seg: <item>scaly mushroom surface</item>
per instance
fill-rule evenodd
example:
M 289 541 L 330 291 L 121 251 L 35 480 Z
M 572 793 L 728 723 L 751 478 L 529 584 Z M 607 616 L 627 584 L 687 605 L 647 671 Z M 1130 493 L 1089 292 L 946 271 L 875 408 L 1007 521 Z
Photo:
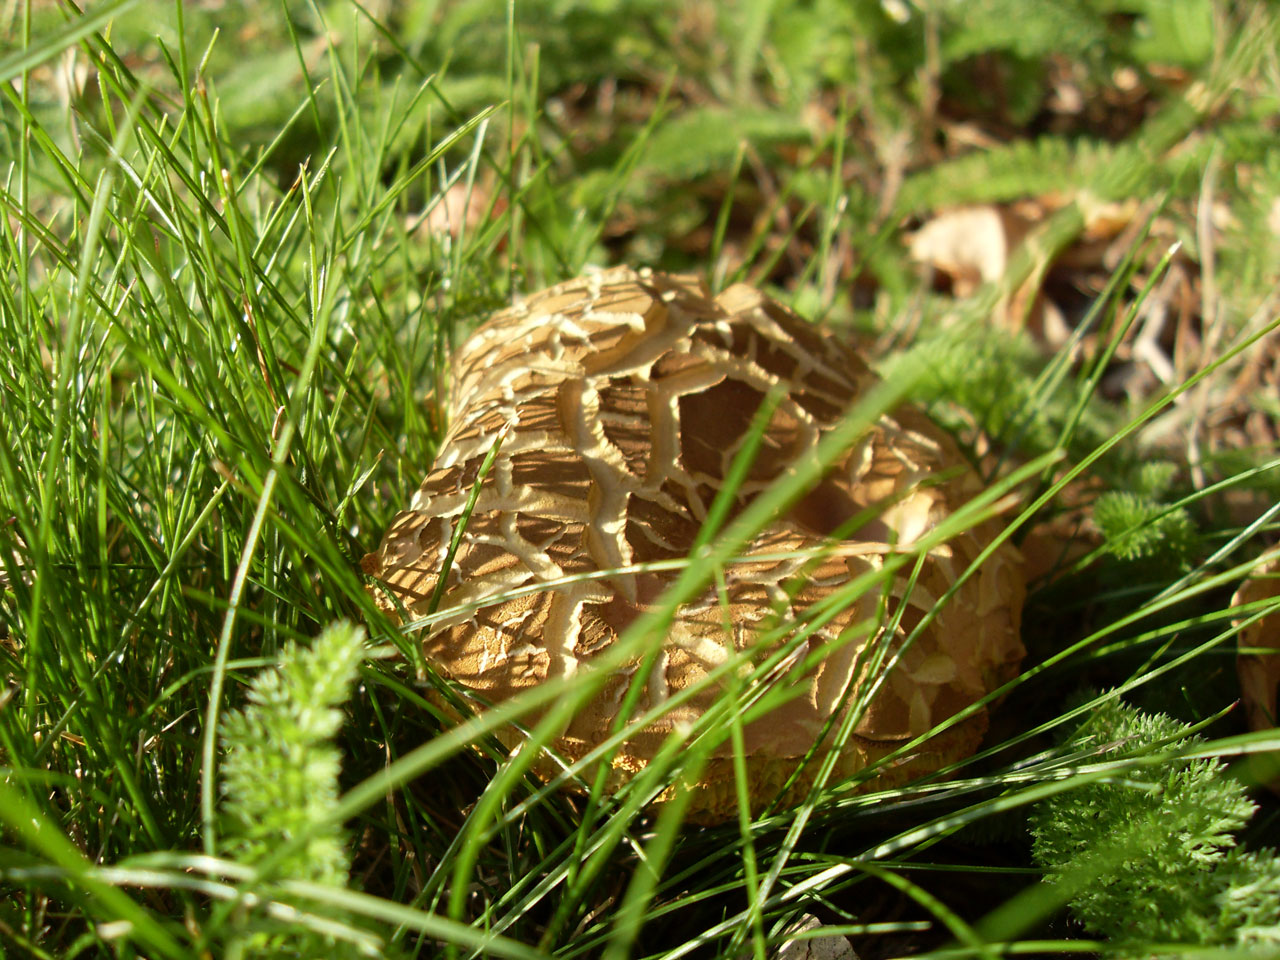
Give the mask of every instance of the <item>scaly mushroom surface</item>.
M 749 286 L 737 285 L 714 297 L 695 278 L 617 268 L 553 286 L 492 317 L 465 342 L 455 357 L 451 422 L 432 471 L 363 566 L 415 617 L 425 613 L 457 523 L 498 431 L 508 429 L 448 572 L 441 611 L 568 576 L 687 556 L 768 391 L 781 387 L 781 398 L 733 507 L 739 510 L 813 448 L 877 380 L 855 351 Z M 904 406 L 879 420 L 790 511 L 759 531 L 738 562 L 725 568 L 722 598 L 714 586 L 679 610 L 651 671 L 619 670 L 553 743 L 563 758 L 577 760 L 607 736 L 630 683 L 641 683 L 640 712 L 695 684 L 765 630 L 796 616 L 897 551 L 904 551 L 982 487 L 949 437 L 918 411 Z M 1024 652 L 1018 635 L 1025 586 L 1015 550 L 1001 546 L 937 612 L 936 604 L 997 533 L 988 522 L 927 553 L 909 590 L 910 564 L 897 571 L 887 596 L 871 590 L 798 645 L 790 662 L 798 663 L 821 648 L 826 655 L 802 677 L 802 693 L 744 730 L 753 805 L 770 801 L 816 743 L 818 760 L 866 671 L 868 643 L 888 643 L 901 654 L 838 758 L 836 778 L 848 776 L 973 703 L 1015 672 Z M 439 669 L 493 703 L 554 677 L 582 671 L 661 595 L 678 573 L 650 570 L 581 581 L 480 607 L 437 626 L 424 641 L 426 655 Z M 669 734 L 701 716 L 723 689 L 713 682 L 624 743 L 611 760 L 615 784 L 643 768 Z M 987 724 L 980 711 L 880 775 L 880 785 L 930 771 L 975 750 Z M 696 790 L 690 813 L 703 821 L 720 819 L 734 810 L 732 747 L 727 740 L 714 754 Z M 808 763 L 782 801 L 801 798 L 819 763 Z M 856 514 L 884 504 L 875 519 L 846 534 Z M 905 650 L 900 642 L 932 611 L 934 619 Z M 865 620 L 880 624 L 871 636 L 849 629 Z M 812 559 L 838 532 L 845 533 L 837 548 Z M 379 601 L 394 617 L 397 606 L 379 589 Z

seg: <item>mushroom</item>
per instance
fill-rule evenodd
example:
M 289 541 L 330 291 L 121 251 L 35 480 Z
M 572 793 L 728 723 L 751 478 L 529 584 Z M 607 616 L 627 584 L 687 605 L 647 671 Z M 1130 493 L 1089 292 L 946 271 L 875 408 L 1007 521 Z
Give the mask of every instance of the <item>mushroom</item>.
M 456 352 L 451 422 L 430 474 L 361 566 L 378 581 L 373 594 L 388 615 L 424 616 L 464 508 L 499 431 L 507 430 L 447 572 L 440 610 L 461 609 L 423 639 L 426 656 L 438 669 L 491 703 L 587 666 L 663 593 L 679 572 L 633 566 L 686 557 L 766 394 L 780 387 L 781 395 L 733 507 L 738 511 L 842 422 L 845 412 L 877 379 L 853 349 L 746 284 L 713 295 L 692 276 L 617 268 L 558 284 L 492 316 Z M 938 603 L 999 531 L 991 520 L 943 543 L 893 574 L 891 590 L 863 595 L 799 645 L 795 663 L 821 649 L 827 654 L 800 677 L 801 693 L 743 729 L 753 807 L 803 798 L 819 765 L 803 758 L 823 755 L 859 684 L 869 679 L 868 645 L 888 642 L 896 659 L 837 758 L 835 778 L 849 777 L 978 700 L 1015 673 L 1021 660 L 1020 619 L 1025 587 L 1016 551 L 1002 544 L 939 610 Z M 905 406 L 881 417 L 803 498 L 759 532 L 717 587 L 681 607 L 648 674 L 619 670 L 552 743 L 561 757 L 575 762 L 608 736 L 629 684 L 640 682 L 639 713 L 694 685 L 782 618 L 794 617 L 914 543 L 983 487 L 951 439 L 920 412 Z M 722 693 L 722 685 L 704 682 L 690 698 L 626 740 L 611 758 L 614 785 L 643 769 L 669 735 L 700 717 Z M 987 725 L 984 708 L 884 769 L 875 783 L 901 782 L 973 753 Z M 707 823 L 735 810 L 733 746 L 726 740 L 712 755 L 691 798 L 690 815 Z M 604 570 L 607 574 L 505 599 L 485 600 L 520 588 Z M 935 616 L 908 646 L 902 642 L 928 613 Z M 871 635 L 850 629 L 863 622 L 877 624 Z
M 1238 638 L 1237 673 L 1241 690 L 1241 699 L 1249 728 L 1255 731 L 1268 730 L 1277 726 L 1277 695 L 1280 690 L 1280 612 L 1269 612 L 1250 623 L 1246 617 L 1235 617 L 1232 622 L 1239 631 Z M 1280 598 L 1280 558 L 1273 556 L 1258 566 L 1239 586 L 1232 598 L 1232 608 Z M 1280 794 L 1280 752 L 1250 755 L 1247 766 L 1258 781 L 1267 785 L 1273 793 Z

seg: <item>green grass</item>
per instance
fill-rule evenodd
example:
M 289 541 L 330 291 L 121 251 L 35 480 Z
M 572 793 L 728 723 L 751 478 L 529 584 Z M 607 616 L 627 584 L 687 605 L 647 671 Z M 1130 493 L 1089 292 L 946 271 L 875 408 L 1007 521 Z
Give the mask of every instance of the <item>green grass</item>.
M 308 4 L 182 5 L 4 6 L 0 77 L 0 957 L 291 955 L 305 929 L 338 952 L 577 957 L 770 956 L 800 913 L 856 938 L 861 955 L 1096 951 L 1033 862 L 1027 812 L 1045 799 L 1192 753 L 1230 757 L 1280 746 L 1222 711 L 1235 697 L 1231 591 L 1275 533 L 1274 511 L 1231 514 L 1228 491 L 1280 494 L 1275 448 L 1215 450 L 1206 435 L 1158 447 L 1163 422 L 1209 398 L 1270 340 L 1280 239 L 1265 211 L 1277 209 L 1275 13 L 1263 5 L 1128 3 L 902 5 L 826 0 L 691 6 L 606 0 L 598 3 Z M 714 285 L 749 278 L 847 335 L 898 342 L 885 383 L 848 426 L 910 394 L 953 427 L 983 426 L 1024 498 L 1004 519 L 1015 543 L 1048 515 L 1098 501 L 1107 537 L 1038 588 L 1026 611 L 1027 669 L 1006 689 L 986 751 L 945 779 L 867 794 L 826 782 L 802 805 L 710 829 L 680 827 L 678 802 L 651 816 L 644 802 L 770 702 L 741 689 L 690 741 L 619 794 L 571 798 L 529 777 L 530 750 L 509 759 L 488 735 L 498 723 L 552 704 L 533 741 L 593 693 L 591 683 L 541 691 L 459 725 L 442 715 L 443 680 L 416 668 L 412 644 L 373 607 L 357 565 L 424 476 L 442 432 L 450 350 L 473 324 L 518 293 L 616 261 L 701 271 Z M 367 625 L 371 646 L 339 732 L 342 795 L 252 852 L 235 843 L 222 786 L 226 718 L 284 651 L 343 619 Z M 903 226 L 951 204 L 1033 198 L 1050 189 L 1065 195 L 1003 277 L 964 300 L 930 288 L 904 253 Z M 1150 200 L 1133 242 L 1056 353 L 983 323 L 995 305 L 1079 239 L 1098 200 Z M 1160 388 L 1126 400 L 1101 395 L 1162 281 L 1188 264 L 1198 278 L 1214 352 Z M 1063 739 L 1113 695 L 1203 728 L 1208 741 L 1114 758 Z M 711 563 L 685 567 L 674 594 L 624 641 L 642 649 L 680 596 L 700 588 L 804 478 L 798 475 L 713 540 Z M 353 865 L 346 887 L 298 869 L 300 849 L 336 835 Z M 1046 116 L 1055 71 L 1067 68 L 1087 102 L 1113 103 L 1106 115 Z M 423 226 L 449 191 L 476 197 L 480 213 L 453 236 Z M 1275 843 L 1274 803 L 1242 835 L 1250 850 Z M 988 513 L 995 493 L 935 535 L 940 538 Z M 1221 226 L 1196 222 L 1198 203 L 1219 204 Z M 980 151 L 955 148 L 967 129 L 993 141 Z M 1120 952 L 1184 952 L 1148 939 Z M 1113 81 L 1124 69 L 1139 76 L 1138 93 Z

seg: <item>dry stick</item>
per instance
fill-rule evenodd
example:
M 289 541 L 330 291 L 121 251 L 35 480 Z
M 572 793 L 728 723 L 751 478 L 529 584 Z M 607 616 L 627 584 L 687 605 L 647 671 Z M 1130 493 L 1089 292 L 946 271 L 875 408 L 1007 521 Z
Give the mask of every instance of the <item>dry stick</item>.
M 1211 153 L 1201 185 L 1196 223 L 1197 241 L 1201 263 L 1202 299 L 1202 315 L 1207 322 L 1200 353 L 1201 364 L 1213 354 L 1221 337 L 1224 314 L 1218 301 L 1215 264 L 1216 260 L 1211 215 L 1218 165 L 1218 152 L 1216 148 Z M 1186 453 L 1193 486 L 1201 490 L 1207 483 L 1201 452 L 1201 443 L 1213 380 L 1206 380 L 1201 383 L 1193 395 L 1189 396 L 1192 416 L 1186 438 L 1187 448 Z

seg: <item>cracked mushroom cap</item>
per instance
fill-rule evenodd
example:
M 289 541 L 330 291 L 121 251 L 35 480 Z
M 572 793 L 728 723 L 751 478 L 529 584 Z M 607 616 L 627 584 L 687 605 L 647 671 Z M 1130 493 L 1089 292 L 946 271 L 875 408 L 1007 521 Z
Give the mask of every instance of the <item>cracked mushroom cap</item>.
M 386 590 L 413 616 L 424 616 L 458 520 L 498 430 L 509 429 L 476 503 L 447 576 L 441 611 L 562 577 L 687 556 L 762 401 L 773 387 L 783 392 L 734 507 L 737 511 L 814 447 L 876 379 L 854 351 L 752 288 L 739 284 L 714 297 L 694 278 L 618 268 L 551 287 L 494 316 L 466 341 L 456 355 L 451 423 L 433 469 L 362 568 L 384 584 L 374 594 L 389 615 L 398 613 Z M 783 617 L 797 616 L 897 550 L 905 550 L 982 487 L 948 436 L 921 414 L 906 406 L 880 418 L 811 491 L 760 532 L 724 574 L 728 616 L 714 588 L 679 609 L 651 672 L 618 671 L 553 743 L 563 758 L 577 760 L 606 737 L 631 682 L 642 683 L 639 712 L 692 685 Z M 1013 674 L 1024 653 L 1018 630 L 1025 589 L 1016 551 L 1002 546 L 967 580 L 893 667 L 839 757 L 835 778 L 849 776 L 977 700 Z M 649 571 L 582 581 L 486 605 L 441 623 L 423 642 L 430 661 L 490 703 L 591 664 L 675 580 L 678 571 Z M 908 591 L 909 564 L 895 575 L 884 616 L 881 591 L 862 596 L 801 644 L 796 662 L 822 647 L 828 654 L 802 678 L 802 694 L 743 729 L 754 805 L 770 802 L 807 753 L 834 728 L 867 668 L 858 656 L 872 643 L 900 644 L 998 531 L 988 522 L 929 552 Z M 706 683 L 694 696 L 625 742 L 612 759 L 615 784 L 643 768 L 669 734 L 701 716 L 722 690 Z M 879 778 L 879 785 L 927 772 L 974 751 L 986 727 L 982 711 L 931 740 Z M 734 812 L 732 748 L 727 740 L 715 751 L 690 804 L 692 817 L 711 822 Z M 889 505 L 816 561 L 811 556 L 862 510 Z M 847 628 L 867 620 L 892 624 L 873 636 L 833 643 Z M 799 799 L 810 784 L 803 770 L 783 801 Z
M 1280 612 L 1270 612 L 1248 625 L 1244 617 L 1233 619 L 1233 625 L 1240 629 L 1238 640 L 1237 672 L 1246 719 L 1251 730 L 1267 730 L 1277 726 L 1277 697 L 1280 690 L 1280 652 L 1266 652 L 1280 650 Z M 1236 607 L 1280 597 L 1280 560 L 1272 559 L 1259 567 L 1242 583 L 1233 596 L 1232 606 Z M 1270 755 L 1248 757 L 1248 764 L 1273 793 L 1280 794 L 1280 776 L 1275 775 L 1280 766 L 1280 756 Z

